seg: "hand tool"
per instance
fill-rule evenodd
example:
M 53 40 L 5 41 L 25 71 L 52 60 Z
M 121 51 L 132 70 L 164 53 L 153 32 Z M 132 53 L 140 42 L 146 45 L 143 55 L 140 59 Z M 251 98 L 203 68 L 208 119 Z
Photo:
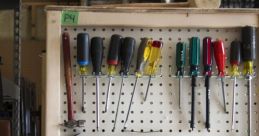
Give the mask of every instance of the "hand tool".
M 210 78 L 212 74 L 212 46 L 212 42 L 210 37 L 205 37 L 203 40 L 203 57 L 204 73 L 205 79 L 206 95 L 206 121 L 205 126 L 207 129 L 208 131 L 210 128 Z
M 234 80 L 233 85 L 233 94 L 232 111 L 232 129 L 234 129 L 235 125 L 235 120 L 234 116 L 235 112 L 235 94 L 236 84 L 236 80 L 237 76 L 239 76 L 238 66 L 239 66 L 241 59 L 241 43 L 235 40 L 231 43 L 230 52 L 230 61 L 231 67 L 230 72 L 231 76 Z
M 151 81 L 151 77 L 155 75 L 156 73 L 157 67 L 159 63 L 161 54 L 162 46 L 163 48 L 163 43 L 160 41 L 153 41 L 152 44 L 150 51 L 150 55 L 148 59 L 148 63 L 147 67 L 145 71 L 146 74 L 149 75 L 148 85 L 147 88 L 146 93 L 144 99 L 144 101 L 146 101 L 149 90 L 150 83 Z
M 129 114 L 130 112 L 133 99 L 136 88 L 137 83 L 139 78 L 142 77 L 146 63 L 149 57 L 150 53 L 150 49 L 152 44 L 152 40 L 151 40 L 148 38 L 142 38 L 141 41 L 140 45 L 138 49 L 137 58 L 136 68 L 135 77 L 136 75 L 135 83 L 132 94 L 131 99 L 130 101 L 128 110 L 124 124 L 124 129 L 126 129 L 126 124 L 128 120 Z
M 227 114 L 226 105 L 225 99 L 224 82 L 224 78 L 225 74 L 224 72 L 225 66 L 225 62 L 226 58 L 224 45 L 222 40 L 217 39 L 213 44 L 214 56 L 216 63 L 218 71 L 218 77 L 221 78 L 222 92 L 223 100 L 224 110 Z
M 253 64 L 253 60 L 255 60 L 256 56 L 256 52 L 255 48 L 256 44 L 256 27 L 246 26 L 242 28 L 242 59 L 244 62 L 244 74 L 246 78 L 248 81 L 247 87 L 248 95 L 247 94 L 248 98 L 248 136 L 252 135 L 251 134 L 251 129 L 252 127 L 251 122 L 252 114 L 251 116 L 252 111 L 251 103 L 251 94 L 252 96 L 251 84 L 254 73 Z
M 98 132 L 99 126 L 99 77 L 101 74 L 101 70 L 103 54 L 103 39 L 100 37 L 93 37 L 91 40 L 91 45 L 90 49 L 91 53 L 91 57 L 93 66 L 93 74 L 95 75 L 96 79 L 96 122 L 97 126 L 96 127 Z
M 178 42 L 176 46 L 176 64 L 177 70 L 176 75 L 179 79 L 179 109 L 181 109 L 181 97 L 182 83 L 182 79 L 184 75 L 184 69 L 186 58 L 186 44 L 182 42 Z
M 82 105 L 81 109 L 83 113 L 85 113 L 84 100 L 85 96 L 84 85 L 85 84 L 84 79 L 85 79 L 84 75 L 86 75 L 88 70 L 87 67 L 89 64 L 89 35 L 86 33 L 79 33 L 77 36 L 77 62 L 79 65 L 79 74 L 81 75 L 82 83 Z
M 74 117 L 74 113 L 73 106 L 72 101 L 73 103 L 72 94 L 72 70 L 71 66 L 70 49 L 70 38 L 68 33 L 66 32 L 62 34 L 63 53 L 64 63 L 64 69 L 65 79 L 66 87 L 67 103 L 67 107 L 68 121 L 65 121 L 63 125 L 69 128 L 80 127 L 85 123 L 85 120 L 75 120 Z
M 116 67 L 118 66 L 119 60 L 120 47 L 121 47 L 123 39 L 122 36 L 115 34 L 111 36 L 110 44 L 108 54 L 107 60 L 108 68 L 108 74 L 109 80 L 107 92 L 106 97 L 105 112 L 109 111 L 108 110 L 109 101 L 109 97 L 110 91 L 111 83 L 113 76 L 116 72 Z
M 129 74 L 129 70 L 131 62 L 133 58 L 136 42 L 134 38 L 130 37 L 126 37 L 125 39 L 124 37 L 123 43 L 120 49 L 121 66 L 120 74 L 122 79 L 120 88 L 119 97 L 118 101 L 117 106 L 116 112 L 114 125 L 113 130 L 114 131 L 116 127 L 116 125 L 118 114 L 119 106 L 120 104 L 121 94 L 124 82 L 124 77 L 128 75 Z
M 192 129 L 192 130 L 194 129 L 195 115 L 195 95 L 196 79 L 197 75 L 198 77 L 199 72 L 200 56 L 200 39 L 197 37 L 192 37 L 190 40 L 190 48 L 189 53 L 190 57 L 189 61 L 190 65 L 190 75 L 192 78 L 191 83 L 192 91 L 192 95 L 191 102 L 192 100 L 191 107 L 191 117 L 190 126 Z

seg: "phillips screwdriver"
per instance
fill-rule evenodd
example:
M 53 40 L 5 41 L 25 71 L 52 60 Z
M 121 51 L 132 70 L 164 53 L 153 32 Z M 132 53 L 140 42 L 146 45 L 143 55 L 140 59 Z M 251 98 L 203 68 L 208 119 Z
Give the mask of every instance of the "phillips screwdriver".
M 106 97 L 105 112 L 109 111 L 108 110 L 109 101 L 109 97 L 110 91 L 111 83 L 113 76 L 116 72 L 116 68 L 119 62 L 119 58 L 120 48 L 123 40 L 122 36 L 115 34 L 111 36 L 111 38 L 108 54 L 107 60 L 108 68 L 108 75 L 109 79 L 107 92 Z
M 91 45 L 90 49 L 91 53 L 91 57 L 93 66 L 93 74 L 95 75 L 96 79 L 96 126 L 98 132 L 99 126 L 99 77 L 101 74 L 101 70 L 103 54 L 103 39 L 100 37 L 93 37 L 91 40 Z
M 213 44 L 214 56 L 216 63 L 218 71 L 218 77 L 221 78 L 222 92 L 223 100 L 224 110 L 227 114 L 226 105 L 225 99 L 224 82 L 224 78 L 225 74 L 224 72 L 225 66 L 225 62 L 226 58 L 224 45 L 222 40 L 217 39 Z
M 89 35 L 86 33 L 79 33 L 77 36 L 77 62 L 79 65 L 79 74 L 81 75 L 82 83 L 82 107 L 81 109 L 83 113 L 85 113 L 84 98 L 85 98 L 84 83 L 85 83 L 84 80 L 85 77 L 83 76 L 87 74 L 87 67 L 89 64 Z
M 152 44 L 150 51 L 150 55 L 148 59 L 148 63 L 147 67 L 145 71 L 146 74 L 149 75 L 148 85 L 147 88 L 146 93 L 144 99 L 144 101 L 146 101 L 148 93 L 151 80 L 151 77 L 155 75 L 156 73 L 157 67 L 159 63 L 162 49 L 163 45 L 164 44 L 160 41 L 153 41 Z
M 197 75 L 198 77 L 199 72 L 200 56 L 200 39 L 197 37 L 192 37 L 190 41 L 190 54 L 189 52 L 190 57 L 189 61 L 190 65 L 190 76 L 192 77 L 191 84 L 192 89 L 191 108 L 191 117 L 190 126 L 192 129 L 192 130 L 194 129 L 195 115 L 195 95 L 196 79 Z
M 117 119 L 118 115 L 119 106 L 120 104 L 121 94 L 124 82 L 124 77 L 129 75 L 129 70 L 131 63 L 131 62 L 133 58 L 136 42 L 134 38 L 130 37 L 126 37 L 125 39 L 124 37 L 123 43 L 120 49 L 121 66 L 120 74 L 121 76 L 121 84 L 119 93 L 119 97 L 117 105 L 116 113 L 115 118 L 113 129 L 113 131 L 115 130 L 116 126 Z
M 251 127 L 252 129 L 251 120 L 252 116 L 251 115 L 251 100 L 251 92 L 252 94 L 251 85 L 251 81 L 253 77 L 254 73 L 253 66 L 253 60 L 255 60 L 256 56 L 256 52 L 255 48 L 256 44 L 256 29 L 255 27 L 247 26 L 242 28 L 242 59 L 244 62 L 244 74 L 248 80 L 247 90 L 248 92 L 248 136 L 252 135 L 251 134 Z
M 205 79 L 206 95 L 206 121 L 205 126 L 207 129 L 208 131 L 210 128 L 210 78 L 212 74 L 212 42 L 210 37 L 205 37 L 203 40 L 203 57 L 204 73 Z
M 179 109 L 181 109 L 181 97 L 182 83 L 182 79 L 184 75 L 184 69 L 186 58 L 186 44 L 182 42 L 178 42 L 176 46 L 176 63 L 177 71 L 176 75 L 179 79 Z
M 235 120 L 234 116 L 235 112 L 235 94 L 236 84 L 236 80 L 237 76 L 239 76 L 238 66 L 239 66 L 241 58 L 241 43 L 235 40 L 231 43 L 230 52 L 230 59 L 231 69 L 230 73 L 233 79 L 234 79 L 233 84 L 233 94 L 232 111 L 232 128 L 233 130 L 235 126 L 234 124 Z
M 65 80 L 66 87 L 67 103 L 67 109 L 68 121 L 66 121 L 64 122 L 64 126 L 70 128 L 78 127 L 82 127 L 82 126 L 85 122 L 85 120 L 75 120 L 74 117 L 74 113 L 73 106 L 72 101 L 73 103 L 72 90 L 72 71 L 70 53 L 70 39 L 69 34 L 65 32 L 65 33 L 62 34 L 62 38 L 63 52 L 64 68 Z
M 135 83 L 132 94 L 131 99 L 129 105 L 128 111 L 126 117 L 126 119 L 124 123 L 124 129 L 126 129 L 126 123 L 127 123 L 130 111 L 133 99 L 136 88 L 137 82 L 140 77 L 142 77 L 146 63 L 148 59 L 150 54 L 150 50 L 152 43 L 152 41 L 151 40 L 147 38 L 143 38 L 142 40 L 141 38 L 141 42 L 140 45 L 138 49 L 137 56 L 137 60 L 135 76 L 136 76 Z

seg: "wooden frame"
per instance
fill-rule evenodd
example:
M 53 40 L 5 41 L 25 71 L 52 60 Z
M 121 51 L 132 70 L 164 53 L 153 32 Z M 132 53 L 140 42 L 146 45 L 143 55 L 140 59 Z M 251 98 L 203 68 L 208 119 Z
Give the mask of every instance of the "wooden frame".
M 49 6 L 46 7 L 47 15 L 47 43 L 46 66 L 46 89 L 44 97 L 44 106 L 43 115 L 45 115 L 45 121 L 43 121 L 43 135 L 50 136 L 59 136 L 60 134 L 59 124 L 63 123 L 63 120 L 60 120 L 61 111 L 60 110 L 60 81 L 63 76 L 60 73 L 60 66 L 61 62 L 60 58 L 61 52 L 60 46 L 61 42 L 61 21 L 62 11 L 67 10 L 79 11 L 79 17 L 78 26 L 124 26 L 147 27 L 207 27 L 214 28 L 237 27 L 248 25 L 258 27 L 259 25 L 259 9 L 196 9 L 172 8 L 146 7 L 142 8 L 140 7 L 136 8 L 132 7 L 117 7 L 112 8 L 98 7 L 89 8 L 85 7 L 65 7 Z

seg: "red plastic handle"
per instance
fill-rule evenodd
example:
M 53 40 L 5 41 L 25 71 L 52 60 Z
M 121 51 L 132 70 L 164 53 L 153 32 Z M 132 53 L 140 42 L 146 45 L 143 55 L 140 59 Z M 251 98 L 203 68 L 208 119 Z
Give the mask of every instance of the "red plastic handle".
M 220 77 L 224 77 L 225 74 L 224 73 L 226 58 L 225 50 L 223 41 L 221 40 L 217 40 L 213 43 L 214 55 L 214 56 L 218 70 L 218 76 Z

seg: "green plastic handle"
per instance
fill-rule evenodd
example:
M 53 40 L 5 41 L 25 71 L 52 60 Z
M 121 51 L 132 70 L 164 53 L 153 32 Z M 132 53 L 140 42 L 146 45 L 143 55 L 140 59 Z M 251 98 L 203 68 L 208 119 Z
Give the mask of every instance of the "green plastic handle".
M 176 75 L 179 76 L 183 76 L 184 74 L 184 69 L 186 58 L 186 43 L 180 42 L 178 42 L 176 46 L 176 63 L 177 71 Z
M 189 61 L 191 69 L 190 70 L 190 75 L 193 76 L 197 76 L 199 74 L 199 70 L 197 69 L 199 69 L 200 61 L 200 39 L 197 37 L 192 37 L 190 41 L 190 48 L 189 52 L 190 51 L 189 55 L 190 55 Z

